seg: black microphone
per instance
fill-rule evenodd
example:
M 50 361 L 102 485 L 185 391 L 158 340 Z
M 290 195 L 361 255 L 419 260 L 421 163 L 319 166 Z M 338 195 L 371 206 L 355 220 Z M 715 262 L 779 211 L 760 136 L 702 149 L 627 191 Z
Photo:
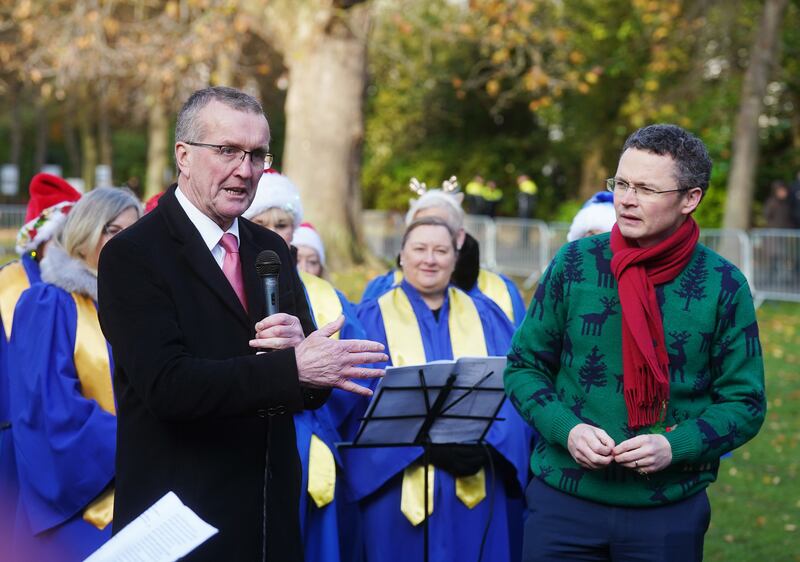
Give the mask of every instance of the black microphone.
M 263 250 L 258 255 L 255 262 L 255 267 L 259 276 L 261 277 L 266 301 L 266 315 L 269 316 L 279 312 L 278 291 L 278 277 L 281 266 L 281 261 L 277 253 L 272 250 Z

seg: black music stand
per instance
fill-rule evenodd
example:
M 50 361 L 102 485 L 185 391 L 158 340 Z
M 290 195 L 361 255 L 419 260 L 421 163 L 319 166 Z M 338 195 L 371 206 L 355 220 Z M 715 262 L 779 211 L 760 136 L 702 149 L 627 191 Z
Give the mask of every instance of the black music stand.
M 439 362 L 396 368 L 390 367 L 378 388 L 353 442 L 339 446 L 355 448 L 396 447 L 423 446 L 424 494 L 423 544 L 425 562 L 429 560 L 428 469 L 431 445 L 436 444 L 454 444 L 483 445 L 493 421 L 504 419 L 497 417 L 505 398 L 502 376 L 506 361 L 505 357 L 462 358 L 457 361 Z

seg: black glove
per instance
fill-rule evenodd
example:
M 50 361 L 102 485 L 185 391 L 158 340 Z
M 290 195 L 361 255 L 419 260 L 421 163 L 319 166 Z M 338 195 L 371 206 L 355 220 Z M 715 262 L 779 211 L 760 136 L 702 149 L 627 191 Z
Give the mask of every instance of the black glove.
M 432 445 L 429 452 L 429 459 L 430 463 L 437 467 L 446 471 L 455 477 L 473 475 L 482 467 L 488 463 L 487 452 L 483 446 L 477 445 Z

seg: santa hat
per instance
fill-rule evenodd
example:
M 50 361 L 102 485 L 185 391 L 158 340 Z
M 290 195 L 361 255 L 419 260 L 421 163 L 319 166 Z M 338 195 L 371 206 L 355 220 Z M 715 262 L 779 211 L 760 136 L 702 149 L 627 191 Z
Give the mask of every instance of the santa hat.
M 145 203 L 144 214 L 148 213 L 155 209 L 158 205 L 159 199 L 163 196 L 164 192 L 159 192 L 148 199 Z
M 296 226 L 302 222 L 303 211 L 297 187 L 285 176 L 269 168 L 262 176 L 259 182 L 254 200 L 251 205 L 243 214 L 244 218 L 250 219 L 271 208 L 280 208 L 292 216 Z
M 319 257 L 320 263 L 324 268 L 325 264 L 325 253 L 322 239 L 310 223 L 302 223 L 299 227 L 295 229 L 293 234 L 292 245 L 297 247 L 302 246 L 306 246 L 315 250 Z
M 57 176 L 45 173 L 39 173 L 32 178 L 29 188 L 30 197 L 26 212 L 25 223 L 17 234 L 16 251 L 21 255 L 35 250 L 38 246 L 52 238 L 60 229 L 66 220 L 66 215 L 82 195 L 63 179 Z
M 613 226 L 616 222 L 616 216 L 613 204 L 613 194 L 606 192 L 599 192 L 586 202 L 573 219 L 566 239 L 570 242 L 577 240 L 586 236 L 589 231 L 594 231 L 598 233 L 610 231 Z

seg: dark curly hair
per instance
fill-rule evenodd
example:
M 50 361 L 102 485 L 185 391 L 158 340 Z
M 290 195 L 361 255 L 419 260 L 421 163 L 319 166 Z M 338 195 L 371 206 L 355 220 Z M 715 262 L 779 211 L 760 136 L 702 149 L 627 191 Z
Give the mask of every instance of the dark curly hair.
M 623 147 L 622 152 L 630 148 L 646 151 L 659 155 L 668 155 L 675 161 L 676 177 L 679 188 L 686 189 L 697 187 L 701 188 L 704 196 L 708 188 L 712 165 L 712 161 L 704 144 L 701 140 L 681 127 L 671 124 L 654 124 L 639 129 L 628 137 Z

